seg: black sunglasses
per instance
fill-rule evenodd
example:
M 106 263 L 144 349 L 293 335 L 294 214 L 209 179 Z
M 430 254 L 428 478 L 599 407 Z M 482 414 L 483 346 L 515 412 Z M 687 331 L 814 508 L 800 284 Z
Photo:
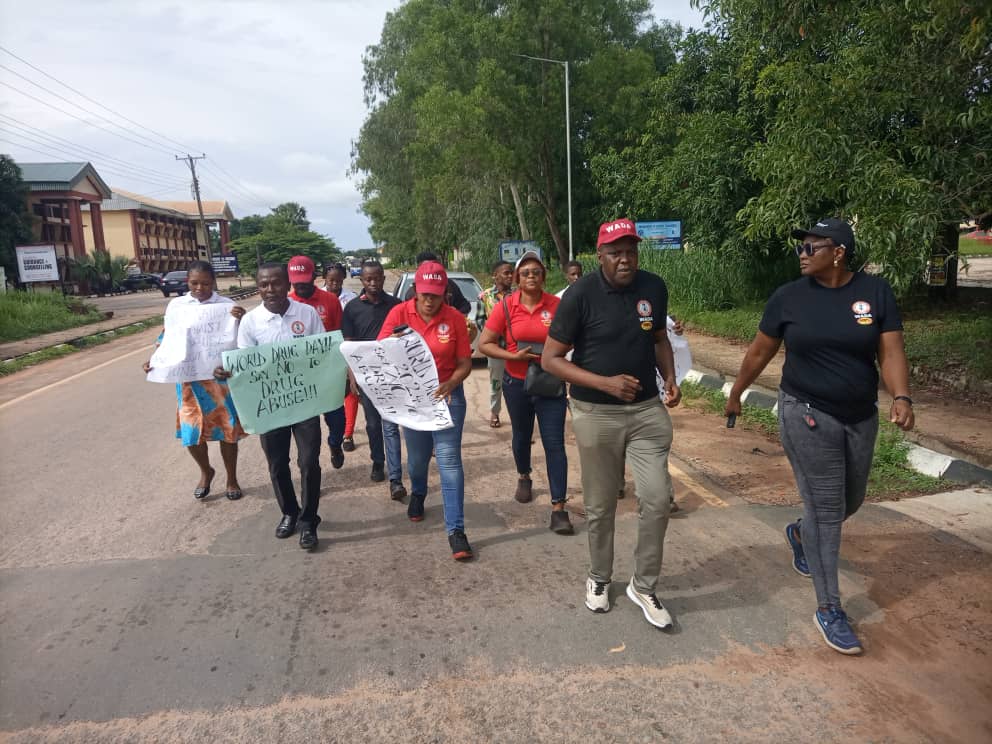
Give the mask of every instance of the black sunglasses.
M 829 247 L 828 245 L 822 244 L 818 246 L 814 246 L 814 244 L 810 242 L 806 242 L 802 244 L 795 246 L 794 250 L 797 257 L 801 257 L 804 253 L 807 256 L 813 256 L 818 250 Z

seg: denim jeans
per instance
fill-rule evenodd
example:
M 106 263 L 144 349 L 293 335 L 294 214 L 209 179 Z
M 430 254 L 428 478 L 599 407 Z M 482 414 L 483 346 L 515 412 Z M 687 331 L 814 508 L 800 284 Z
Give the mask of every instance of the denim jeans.
M 407 447 L 408 469 L 413 494 L 427 495 L 428 468 L 433 448 L 440 477 L 445 527 L 448 534 L 456 530 L 464 530 L 464 474 L 461 452 L 461 445 L 466 409 L 466 401 L 463 387 L 460 385 L 452 391 L 449 407 L 454 424 L 451 428 L 439 431 L 417 431 L 404 426 L 403 431 Z
M 402 481 L 402 455 L 399 430 L 399 425 L 382 418 L 379 412 L 363 392 L 359 398 L 364 411 L 366 422 L 366 428 L 370 449 L 370 457 L 373 463 L 385 464 L 387 468 L 389 481 Z
M 564 394 L 556 398 L 550 398 L 528 395 L 524 390 L 524 381 L 504 374 L 502 382 L 502 390 L 512 427 L 512 450 L 518 474 L 524 475 L 531 474 L 531 443 L 536 415 L 544 450 L 552 503 L 562 503 L 566 501 L 567 479 L 567 459 L 564 442 L 564 426 L 567 407 L 567 400 Z
M 329 431 L 327 440 L 329 447 L 341 447 L 344 436 L 346 424 L 346 418 L 345 407 L 342 405 L 341 407 L 332 411 L 323 414 Z

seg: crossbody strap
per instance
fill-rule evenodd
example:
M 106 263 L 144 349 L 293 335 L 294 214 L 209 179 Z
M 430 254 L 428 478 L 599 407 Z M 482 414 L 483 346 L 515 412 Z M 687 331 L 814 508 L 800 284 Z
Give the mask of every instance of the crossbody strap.
M 519 352 L 519 345 L 512 331 L 512 324 L 505 294 L 501 301 L 503 306 L 508 334 L 513 341 L 515 346 L 517 346 Z

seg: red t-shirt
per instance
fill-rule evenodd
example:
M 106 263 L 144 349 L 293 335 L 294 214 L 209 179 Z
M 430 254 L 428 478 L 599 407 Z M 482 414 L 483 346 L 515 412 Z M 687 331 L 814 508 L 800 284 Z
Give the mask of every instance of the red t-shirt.
M 315 288 L 314 294 L 309 298 L 305 299 L 297 295 L 293 289 L 289 293 L 289 297 L 296 301 L 313 307 L 318 313 L 326 331 L 340 330 L 342 322 L 342 307 L 337 296 L 323 289 Z
M 454 373 L 457 359 L 471 358 L 471 350 L 465 316 L 447 304 L 441 306 L 441 310 L 431 319 L 430 323 L 425 323 L 417 312 L 414 298 L 392 308 L 386 317 L 378 336 L 379 341 L 391 335 L 394 327 L 401 325 L 407 325 L 422 336 L 430 349 L 437 368 L 439 383 L 445 383 Z
M 519 290 L 506 298 L 506 304 L 509 311 L 512 328 L 512 334 L 507 330 L 506 315 L 501 301 L 495 304 L 486 322 L 485 327 L 506 339 L 507 351 L 514 353 L 530 343 L 544 344 L 547 339 L 548 331 L 561 299 L 549 293 L 542 293 L 541 302 L 531 311 L 521 303 L 521 294 Z M 525 379 L 529 361 L 507 361 L 505 369 L 510 376 L 517 379 Z

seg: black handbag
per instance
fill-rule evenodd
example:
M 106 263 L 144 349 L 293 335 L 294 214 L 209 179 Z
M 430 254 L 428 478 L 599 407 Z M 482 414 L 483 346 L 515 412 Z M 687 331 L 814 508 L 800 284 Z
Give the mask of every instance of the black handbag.
M 539 362 L 530 361 L 527 370 L 524 381 L 524 392 L 531 395 L 549 398 L 557 398 L 564 395 L 564 383 L 561 379 L 546 371 L 542 368 Z M 514 336 L 507 303 L 505 297 L 502 301 L 508 334 L 519 350 L 521 346 Z M 540 354 L 543 350 L 544 343 L 529 343 L 533 354 Z

